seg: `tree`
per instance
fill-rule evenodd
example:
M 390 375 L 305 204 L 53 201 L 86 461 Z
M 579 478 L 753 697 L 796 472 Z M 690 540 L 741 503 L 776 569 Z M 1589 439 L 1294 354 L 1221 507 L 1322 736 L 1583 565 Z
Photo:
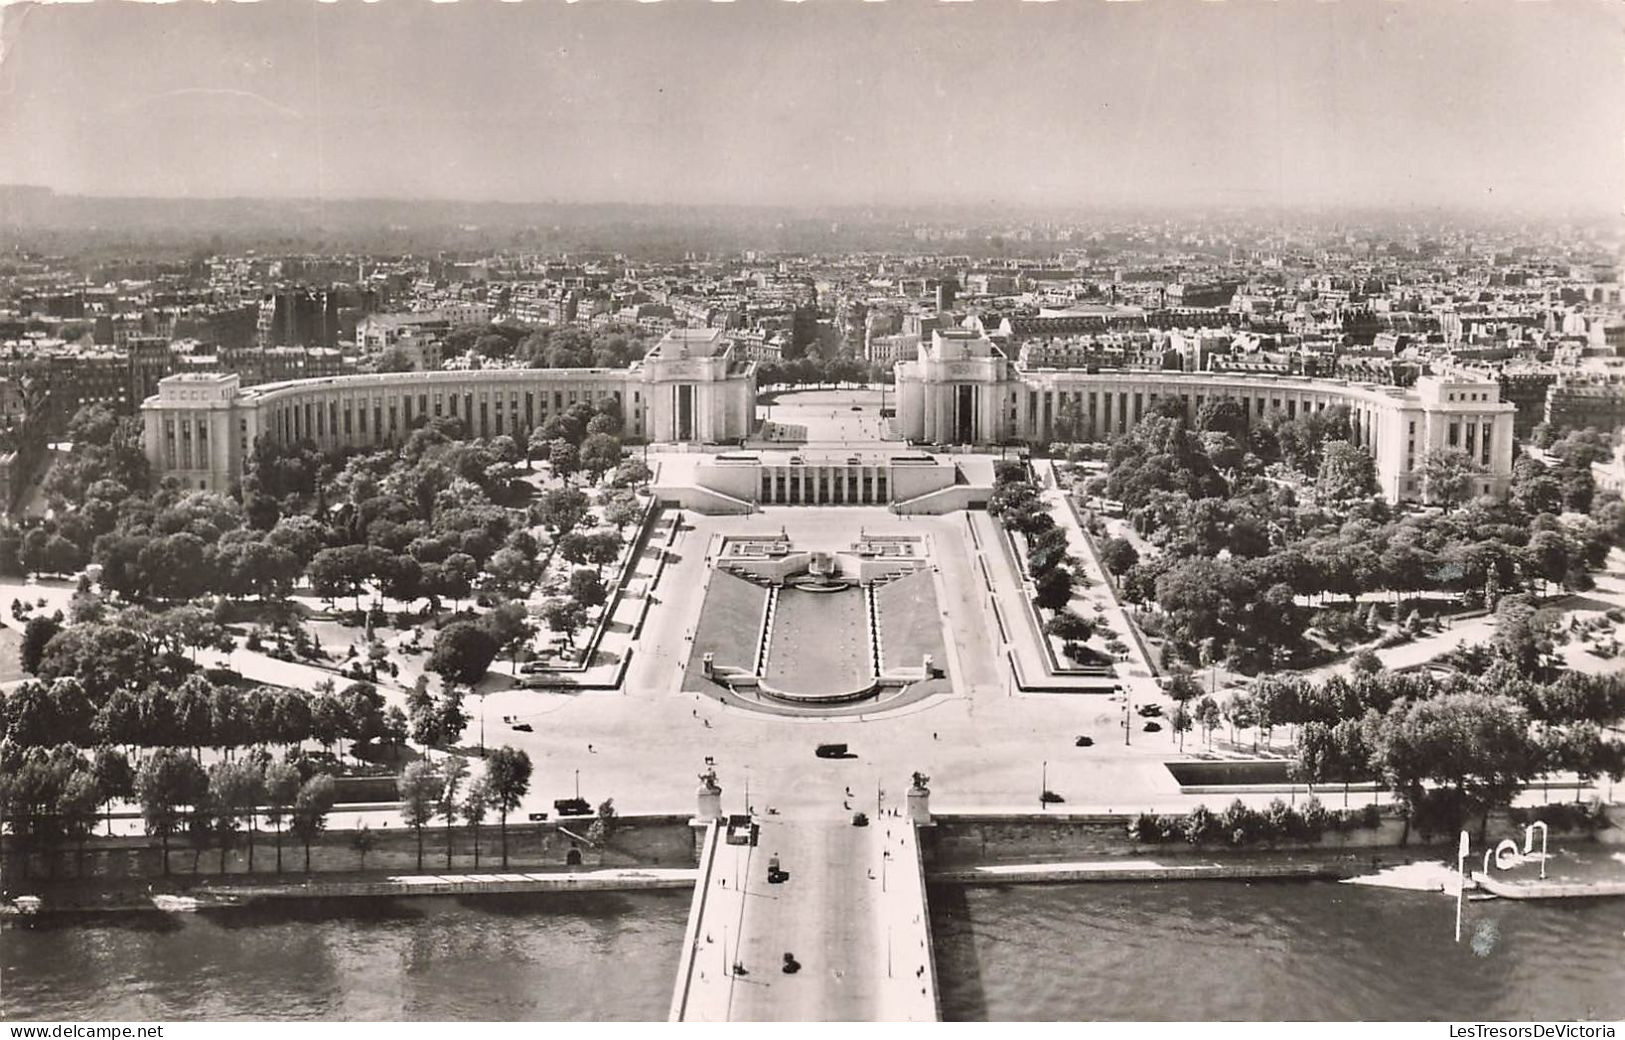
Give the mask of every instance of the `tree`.
M 480 856 L 480 828 L 489 811 L 490 798 L 485 778 L 481 777 L 474 780 L 469 786 L 461 806 L 461 814 L 473 835 L 474 865 L 478 869 Z
M 267 809 L 266 820 L 276 828 L 276 870 L 279 875 L 282 871 L 282 826 L 285 818 L 293 808 L 298 797 L 301 782 L 298 770 L 289 762 L 270 762 L 264 772 L 265 801 Z
M 1491 645 L 1496 656 L 1514 666 L 1519 674 L 1533 678 L 1540 678 L 1550 671 L 1549 662 L 1555 650 L 1555 625 L 1550 612 L 1538 610 L 1525 596 L 1505 596 L 1496 607 L 1494 636 Z
M 599 806 L 597 814 L 586 835 L 589 841 L 596 845 L 601 846 L 607 842 L 615 830 L 617 813 L 613 798 L 604 800 Z
M 1100 557 L 1102 565 L 1112 574 L 1120 578 L 1139 562 L 1139 554 L 1127 540 L 1114 537 L 1104 541 L 1100 548 Z
M 1352 672 L 1359 674 L 1375 674 L 1383 670 L 1383 665 L 1379 656 L 1371 648 L 1361 648 L 1352 655 L 1349 662 L 1349 667 Z
M 375 371 L 382 373 L 400 373 L 413 371 L 416 366 L 411 356 L 399 346 L 392 346 L 384 351 L 375 364 Z
M 447 758 L 435 811 L 446 822 L 446 865 L 448 869 L 452 866 L 453 852 L 453 830 L 461 808 L 458 798 L 463 781 L 467 779 L 469 772 L 467 763 L 460 757 Z
M 1337 440 L 1324 443 L 1321 452 L 1321 459 L 1316 484 L 1318 493 L 1330 502 L 1340 503 L 1369 497 L 1376 492 L 1374 459 L 1363 449 L 1348 441 Z
M 324 773 L 313 776 L 300 787 L 293 806 L 290 829 L 302 842 L 305 855 L 305 873 L 310 873 L 311 846 L 315 839 L 325 830 L 328 816 L 337 800 L 334 778 Z
M 367 855 L 376 848 L 379 843 L 378 837 L 367 825 L 363 825 L 352 833 L 350 844 L 352 849 L 357 852 L 360 858 L 360 869 L 364 871 Z
M 502 846 L 502 864 L 505 870 L 508 865 L 508 848 L 506 828 L 508 814 L 516 810 L 529 790 L 533 764 L 525 751 L 506 746 L 494 750 L 487 760 L 485 782 L 491 799 L 498 811 Z
M 473 686 L 483 678 L 500 648 L 495 638 L 482 626 L 473 622 L 457 621 L 439 631 L 425 666 L 427 670 L 439 674 L 446 683 Z
M 612 486 L 633 488 L 645 486 L 653 478 L 652 470 L 642 459 L 630 458 L 622 461 L 618 466 L 612 481 Z
M 567 592 L 571 598 L 589 608 L 603 604 L 607 597 L 607 592 L 597 572 L 586 568 L 572 570 L 567 587 Z
M 1221 704 L 1221 710 L 1223 717 L 1230 727 L 1231 744 L 1235 744 L 1235 736 L 1237 728 L 1245 729 L 1253 727 L 1257 722 L 1257 716 L 1252 697 L 1243 691 L 1236 691 L 1227 697 Z
M 169 856 L 169 839 L 180 827 L 183 821 L 182 807 L 194 808 L 203 801 L 207 791 L 208 780 L 196 759 L 171 748 L 160 748 L 146 759 L 136 777 L 135 792 L 141 806 L 146 833 L 160 837 L 164 864 L 163 871 L 166 876 L 170 873 Z
M 56 800 L 55 809 L 65 836 L 74 841 L 76 848 L 76 876 L 83 876 L 83 856 L 85 842 L 94 831 L 100 812 L 102 801 L 94 774 L 81 764 L 69 772 Z
M 617 466 L 621 457 L 621 444 L 617 438 L 605 432 L 589 433 L 582 444 L 579 453 L 579 465 L 596 482 L 607 472 Z
M 490 577 L 490 586 L 508 593 L 520 592 L 536 579 L 536 567 L 533 558 L 511 547 L 504 547 L 493 554 L 487 562 L 486 569 Z
M 1062 610 L 1071 602 L 1073 579 L 1072 572 L 1067 568 L 1058 566 L 1037 578 L 1035 582 L 1036 601 L 1040 607 L 1051 610 Z
M 216 762 L 209 770 L 209 787 L 220 856 L 220 873 L 224 873 L 227 850 L 234 841 L 239 824 L 247 822 L 250 831 L 248 870 L 253 871 L 253 830 L 258 806 L 265 796 L 265 778 L 258 762 L 246 757 L 231 761 Z
M 1182 705 L 1202 695 L 1202 686 L 1188 669 L 1181 668 L 1172 672 L 1163 683 L 1163 691 L 1178 704 Z
M 1562 482 L 1544 465 L 1531 457 L 1522 456 L 1514 463 L 1509 491 L 1509 501 L 1531 518 L 1541 514 L 1557 514 L 1562 511 L 1564 495 Z
M 573 530 L 587 516 L 589 504 L 586 494 L 578 487 L 550 488 L 542 494 L 532 508 L 534 522 L 546 529 L 556 541 L 565 533 Z
M 1448 512 L 1471 498 L 1476 477 L 1481 470 L 1466 452 L 1453 448 L 1431 450 L 1424 456 L 1420 469 L 1424 488 L 1428 501 L 1442 505 Z
M 119 799 L 128 799 L 133 796 L 135 775 L 126 756 L 115 748 L 106 745 L 96 748 L 90 769 L 95 779 L 100 803 L 107 809 L 107 827 L 110 837 L 112 833 L 111 803 Z
M 398 781 L 401 817 L 415 832 L 417 848 L 417 869 L 421 872 L 423 868 L 423 829 L 434 817 L 438 797 L 443 787 L 441 779 L 432 764 L 426 760 L 420 759 L 409 764 L 403 771 Z
M 586 624 L 586 610 L 582 604 L 571 598 L 553 598 L 545 601 L 543 608 L 543 617 L 552 631 L 565 637 L 567 643 L 574 647 L 574 633 Z
M 463 687 L 451 684 L 443 689 L 435 706 L 437 718 L 437 728 L 443 742 L 453 747 L 461 739 L 470 716 L 463 706 Z
M 1428 699 L 1396 703 L 1375 727 L 1373 761 L 1409 818 L 1426 809 L 1442 829 L 1453 829 L 1466 817 L 1506 806 L 1537 767 L 1540 756 L 1523 712 L 1511 698 L 1475 692 L 1446 692 Z
M 617 529 L 623 529 L 636 523 L 643 513 L 643 506 L 634 494 L 627 492 L 617 492 L 608 498 L 602 505 L 602 514 L 605 523 Z
M 554 474 L 568 483 L 570 477 L 581 468 L 580 452 L 576 445 L 563 438 L 556 438 L 549 444 L 548 460 Z
M 1195 722 L 1203 728 L 1205 741 L 1211 745 L 1211 732 L 1221 724 L 1222 716 L 1217 702 L 1210 696 L 1204 696 L 1196 705 L 1193 713 Z
M 62 629 L 61 623 L 53 617 L 42 615 L 36 615 L 27 620 L 20 649 L 21 668 L 30 674 L 37 674 L 47 645 Z
M 1193 717 L 1185 702 L 1179 702 L 1175 707 L 1170 717 L 1170 726 L 1173 733 L 1178 739 L 1180 752 L 1182 753 L 1185 733 L 1193 727 Z
M 1077 614 L 1070 610 L 1061 610 L 1053 614 L 1045 624 L 1046 634 L 1070 643 L 1087 641 L 1095 632 L 1094 622 Z

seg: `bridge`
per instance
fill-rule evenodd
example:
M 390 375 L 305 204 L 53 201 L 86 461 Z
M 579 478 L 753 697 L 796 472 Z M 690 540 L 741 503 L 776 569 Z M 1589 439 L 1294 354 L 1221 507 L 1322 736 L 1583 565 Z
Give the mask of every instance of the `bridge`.
M 669 1019 L 675 1021 L 935 1021 L 938 1004 L 919 844 L 915 825 L 904 814 L 873 817 L 861 828 L 851 818 L 808 810 L 789 816 L 754 816 L 754 845 L 730 843 L 727 820 L 708 822 Z M 770 883 L 769 864 L 774 858 L 788 877 Z M 792 974 L 785 971 L 787 953 L 800 966 Z

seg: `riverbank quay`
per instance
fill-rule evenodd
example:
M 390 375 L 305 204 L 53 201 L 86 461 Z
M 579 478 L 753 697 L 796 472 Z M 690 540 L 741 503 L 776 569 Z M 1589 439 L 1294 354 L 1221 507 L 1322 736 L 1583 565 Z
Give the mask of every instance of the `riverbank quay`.
M 1166 882 L 1212 880 L 1341 880 L 1359 876 L 1406 859 L 1397 856 L 1381 857 L 1374 864 L 1372 856 L 1311 856 L 1288 854 L 1235 854 L 1230 856 L 1134 858 L 1016 864 L 1006 863 L 934 871 L 925 877 L 929 885 L 990 885 L 1095 882 Z M 1433 859 L 1426 855 L 1411 858 Z
M 476 828 L 430 824 L 419 834 L 400 822 L 397 808 L 393 825 L 332 826 L 312 840 L 307 861 L 305 846 L 289 833 L 236 831 L 222 851 L 217 833 L 198 843 L 183 833 L 170 837 L 167 858 L 160 838 L 144 835 L 91 836 L 81 846 L 72 842 L 32 847 L 9 834 L 0 836 L 0 887 L 17 894 L 62 880 L 159 882 L 194 877 L 290 876 L 362 873 L 385 870 L 397 875 L 437 873 L 461 875 L 561 869 L 694 867 L 699 852 L 688 814 L 647 814 L 615 816 L 606 835 L 593 839 L 594 817 L 560 817 L 538 821 L 511 815 L 505 829 L 495 821 Z M 335 820 L 351 823 L 348 812 L 335 812 Z
M 678 890 L 693 887 L 698 872 L 691 868 L 605 868 L 601 869 L 457 874 L 394 874 L 381 871 L 329 877 L 172 878 L 146 885 L 71 880 L 37 886 L 21 899 L 38 908 L 23 913 L 11 892 L 0 905 L 0 912 L 13 919 L 66 913 L 191 912 L 277 901 L 505 895 L 538 893 Z
M 1395 854 L 1429 856 L 1434 848 L 1454 855 L 1455 833 L 1422 835 L 1393 811 L 1374 812 L 1369 819 L 1364 813 L 1336 828 L 1328 826 L 1315 838 L 1258 837 L 1236 847 L 1225 840 L 1222 830 L 1214 828 L 1211 838 L 1193 846 L 1176 833 L 1156 841 L 1137 840 L 1130 829 L 1149 818 L 1143 814 L 1068 812 L 933 812 L 930 827 L 922 828 L 921 844 L 928 875 L 1000 864 L 1113 861 L 1122 858 L 1159 860 L 1194 855 L 1229 861 L 1235 857 L 1292 853 L 1319 856 L 1392 859 Z M 1617 849 L 1625 840 L 1625 833 L 1615 821 L 1593 830 L 1551 831 L 1554 844 Z M 1483 841 L 1517 837 L 1521 842 L 1525 828 L 1506 813 L 1492 813 L 1482 828 L 1476 820 L 1471 828 L 1475 857 L 1482 855 Z

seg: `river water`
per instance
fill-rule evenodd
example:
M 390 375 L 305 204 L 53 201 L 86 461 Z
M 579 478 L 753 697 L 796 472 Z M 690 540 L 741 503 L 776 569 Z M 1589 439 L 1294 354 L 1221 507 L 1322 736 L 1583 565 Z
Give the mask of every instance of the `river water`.
M 687 891 L 622 893 L 582 893 L 351 901 L 317 900 L 181 914 L 158 913 L 40 916 L 27 926 L 8 923 L 0 937 L 0 1019 L 113 1020 L 309 1019 L 316 1020 L 662 1020 L 667 1013 L 691 896 Z
M 1469 902 L 1465 942 L 1452 943 L 1454 901 L 1439 894 L 1321 883 L 1186 882 L 932 888 L 930 895 L 944 1017 L 953 1020 L 1619 1019 L 1625 1016 L 1625 899 L 1551 903 Z M 373 900 L 345 905 L 326 900 L 196 913 L 42 917 L 0 932 L 0 1019 L 657 1020 L 665 1016 L 690 901 L 686 891 Z
M 1455 899 L 1434 893 L 1360 887 L 1326 882 L 1123 883 L 930 889 L 943 1017 L 952 1020 L 1357 1020 L 1625 1019 L 1625 900 L 1468 902 L 1462 944 L 1453 943 Z

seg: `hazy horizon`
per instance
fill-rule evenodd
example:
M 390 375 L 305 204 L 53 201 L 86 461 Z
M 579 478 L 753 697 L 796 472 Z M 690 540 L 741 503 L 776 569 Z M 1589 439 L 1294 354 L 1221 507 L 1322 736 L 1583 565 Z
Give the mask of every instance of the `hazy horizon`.
M 1588 0 L 1490 4 L 1124 3 L 746 2 L 424 3 L 15 4 L 0 14 L 0 181 L 89 196 L 837 208 L 1136 209 L 1140 207 L 1619 212 L 1625 200 L 1625 19 L 1618 7 Z

